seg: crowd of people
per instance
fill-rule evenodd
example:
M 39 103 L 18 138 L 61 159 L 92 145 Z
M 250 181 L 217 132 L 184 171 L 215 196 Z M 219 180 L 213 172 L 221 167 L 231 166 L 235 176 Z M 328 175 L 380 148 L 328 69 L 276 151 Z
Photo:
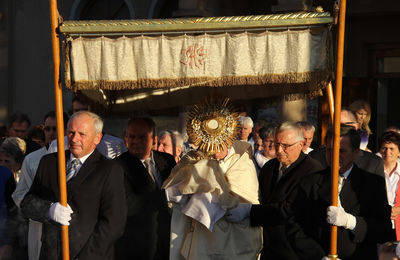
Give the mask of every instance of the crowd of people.
M 338 198 L 338 206 L 332 206 L 331 195 L 332 129 L 328 130 L 324 145 L 317 146 L 314 138 L 317 127 L 305 121 L 275 123 L 260 119 L 254 121 L 248 116 L 241 116 L 221 105 L 205 109 L 203 114 L 188 121 L 189 138 L 172 129 L 164 129 L 157 134 L 155 122 L 150 117 L 136 117 L 128 119 L 123 136 L 117 137 L 103 133 L 103 120 L 89 109 L 85 103 L 76 98 L 70 114 L 64 113 L 67 195 L 68 206 L 61 205 L 58 183 L 56 124 L 56 114 L 52 110 L 44 116 L 42 124 L 32 126 L 27 114 L 17 113 L 11 115 L 0 144 L 0 259 L 61 259 L 61 225 L 69 226 L 69 259 L 141 259 L 145 260 L 184 259 L 294 259 L 314 260 L 327 259 L 330 252 L 330 226 L 338 226 L 337 250 L 339 259 L 400 259 L 400 247 L 395 241 L 400 240 L 400 129 L 393 126 L 386 128 L 379 140 L 379 149 L 375 155 L 367 146 L 372 133 L 369 127 L 371 110 L 367 102 L 358 100 L 341 109 Z

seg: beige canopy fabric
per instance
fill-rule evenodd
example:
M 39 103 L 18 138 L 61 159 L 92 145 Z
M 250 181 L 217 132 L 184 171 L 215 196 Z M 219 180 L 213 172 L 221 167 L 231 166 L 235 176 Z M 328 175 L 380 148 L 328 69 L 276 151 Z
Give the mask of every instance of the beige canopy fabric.
M 162 35 L 158 37 L 141 36 L 135 37 L 121 37 L 114 39 L 104 37 L 92 38 L 80 37 L 68 40 L 69 58 L 66 63 L 66 83 L 69 88 L 76 89 L 105 89 L 109 90 L 126 89 L 175 87 L 188 85 L 193 86 L 210 86 L 214 87 L 244 85 L 259 85 L 281 83 L 302 83 L 309 82 L 314 85 L 327 78 L 326 74 L 329 70 L 328 59 L 328 30 L 306 30 L 267 31 L 262 33 L 255 33 L 245 32 L 237 34 L 230 34 L 226 33 L 214 35 L 204 34 L 196 36 L 188 35 L 173 37 Z
M 293 99 L 309 95 L 314 96 L 319 94 L 332 78 L 332 52 L 330 27 L 325 25 L 317 27 L 283 28 L 273 30 L 211 33 L 191 33 L 161 34 L 153 36 L 135 35 L 101 36 L 96 37 L 92 35 L 67 37 L 65 43 L 65 73 L 65 83 L 68 88 L 85 96 L 90 103 L 106 107 L 110 111 L 124 112 L 139 109 L 162 109 L 167 107 L 184 105 L 196 103 L 205 96 L 216 95 L 228 97 L 233 100 L 270 97 L 290 94 L 289 98 Z

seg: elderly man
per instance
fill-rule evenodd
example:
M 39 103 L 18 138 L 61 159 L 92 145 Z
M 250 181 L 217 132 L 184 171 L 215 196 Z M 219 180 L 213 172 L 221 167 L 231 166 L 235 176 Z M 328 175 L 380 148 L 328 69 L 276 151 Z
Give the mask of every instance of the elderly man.
M 315 127 L 311 124 L 305 121 L 300 121 L 296 123 L 299 127 L 300 126 L 303 132 L 304 142 L 303 149 L 303 153 L 307 154 L 313 150 L 310 146 L 313 140 L 315 129 Z
M 167 130 L 160 132 L 158 135 L 158 145 L 157 149 L 159 152 L 163 152 L 168 153 L 174 156 L 176 162 L 178 162 L 180 159 L 182 153 L 183 145 L 183 139 L 181 135 L 178 131 Z
M 114 160 L 123 167 L 125 178 L 125 186 L 128 209 L 128 215 L 127 222 L 123 236 L 116 242 L 116 260 L 124 259 L 159 260 L 168 259 L 169 255 L 170 215 L 164 190 L 160 189 L 162 183 L 169 175 L 176 163 L 172 155 L 152 150 L 152 148 L 156 143 L 157 137 L 155 134 L 155 124 L 153 120 L 149 118 L 134 118 L 129 120 L 125 132 L 125 142 L 128 150 Z
M 274 144 L 276 152 L 276 158 L 268 161 L 261 170 L 259 176 L 261 200 L 261 205 L 252 205 L 250 213 L 251 226 L 263 226 L 264 247 L 261 255 L 261 259 L 286 259 L 290 260 L 297 259 L 296 253 L 292 249 L 286 235 L 286 223 L 293 213 L 291 209 L 292 205 L 297 193 L 298 184 L 301 178 L 307 175 L 322 169 L 319 163 L 307 155 L 302 152 L 303 143 L 304 141 L 302 131 L 300 127 L 293 123 L 285 122 L 276 128 Z
M 360 150 L 357 154 L 357 157 L 355 161 L 358 167 L 364 170 L 378 175 L 384 178 L 384 170 L 383 163 L 382 159 L 378 156 L 364 150 Z M 341 110 L 341 124 L 353 127 L 357 130 L 358 126 L 355 115 L 349 110 L 344 107 Z M 313 158 L 319 161 L 324 168 L 328 167 L 328 163 L 325 156 L 326 151 L 326 147 L 320 147 L 310 152 L 309 155 Z
M 40 255 L 40 259 L 61 259 L 61 242 L 60 225 L 69 225 L 70 259 L 114 259 L 114 242 L 122 235 L 126 217 L 126 202 L 123 181 L 123 170 L 114 162 L 107 159 L 96 150 L 96 145 L 101 141 L 103 122 L 100 117 L 88 111 L 81 111 L 72 115 L 67 126 L 67 132 L 68 144 L 70 152 L 66 152 L 67 169 L 66 178 L 68 185 L 68 207 L 62 206 L 59 202 L 59 193 L 57 167 L 57 154 L 53 153 L 44 156 L 41 160 L 34 180 L 30 190 L 21 203 L 21 209 L 26 216 L 32 219 L 43 223 L 42 244 Z
M 251 118 L 250 117 L 242 116 L 239 119 L 239 130 L 240 128 L 238 140 L 248 142 L 249 136 L 252 131 L 253 127 L 253 122 Z
M 328 255 L 330 244 L 330 225 L 336 225 L 338 229 L 338 237 L 337 241 L 338 257 L 342 259 L 377 259 L 377 243 L 385 243 L 390 237 L 391 226 L 390 217 L 391 209 L 386 199 L 385 180 L 378 176 L 367 172 L 361 169 L 354 163 L 359 151 L 360 137 L 353 127 L 342 126 L 340 130 L 339 181 L 339 206 L 331 206 L 331 169 L 329 168 L 306 177 L 300 182 L 297 197 L 293 204 L 294 217 L 290 219 L 288 226 L 288 234 L 293 247 L 300 259 L 319 260 Z M 328 131 L 326 157 L 329 164 L 331 164 L 332 142 L 332 131 Z

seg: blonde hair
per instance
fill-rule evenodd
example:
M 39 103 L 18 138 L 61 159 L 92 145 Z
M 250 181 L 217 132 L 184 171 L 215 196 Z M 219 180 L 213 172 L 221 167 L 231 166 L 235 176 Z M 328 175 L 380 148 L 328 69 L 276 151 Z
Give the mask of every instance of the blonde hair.
M 372 132 L 370 129 L 368 124 L 369 124 L 371 117 L 371 109 L 369 103 L 363 100 L 355 100 L 349 107 L 349 108 L 356 116 L 357 111 L 361 110 L 359 109 L 364 109 L 367 113 L 367 114 L 364 120 L 360 126 L 358 127 L 362 130 L 366 131 L 369 136 L 370 134 L 371 136 Z

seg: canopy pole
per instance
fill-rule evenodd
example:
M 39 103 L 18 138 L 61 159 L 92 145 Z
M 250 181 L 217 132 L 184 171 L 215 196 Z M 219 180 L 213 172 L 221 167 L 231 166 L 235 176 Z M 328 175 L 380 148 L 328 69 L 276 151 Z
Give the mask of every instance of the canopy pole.
M 332 82 L 329 82 L 328 87 L 326 89 L 328 98 L 329 110 L 330 114 L 331 124 L 333 124 L 334 120 L 334 102 L 333 91 Z
M 346 5 L 346 0 L 340 0 L 339 13 L 339 23 L 337 42 L 336 72 L 336 82 L 334 106 L 334 131 L 333 146 L 332 169 L 331 177 L 332 189 L 331 193 L 332 201 L 332 206 L 338 206 L 338 185 L 339 163 L 340 134 L 340 117 L 341 111 L 342 89 L 343 66 L 344 44 L 345 23 Z M 328 257 L 331 259 L 337 259 L 337 226 L 331 226 L 330 243 L 330 253 Z
M 57 3 L 57 0 L 50 0 L 50 8 L 51 30 L 52 47 L 53 61 L 55 102 L 55 107 L 57 127 L 57 138 L 58 160 L 58 167 L 60 198 L 60 202 L 63 206 L 67 206 L 66 176 L 65 161 L 64 131 L 63 114 L 62 91 L 60 76 L 60 47 L 59 38 L 57 34 L 57 30 L 59 27 Z M 68 226 L 61 226 L 62 252 L 62 260 L 70 260 L 69 251 L 69 247 Z

